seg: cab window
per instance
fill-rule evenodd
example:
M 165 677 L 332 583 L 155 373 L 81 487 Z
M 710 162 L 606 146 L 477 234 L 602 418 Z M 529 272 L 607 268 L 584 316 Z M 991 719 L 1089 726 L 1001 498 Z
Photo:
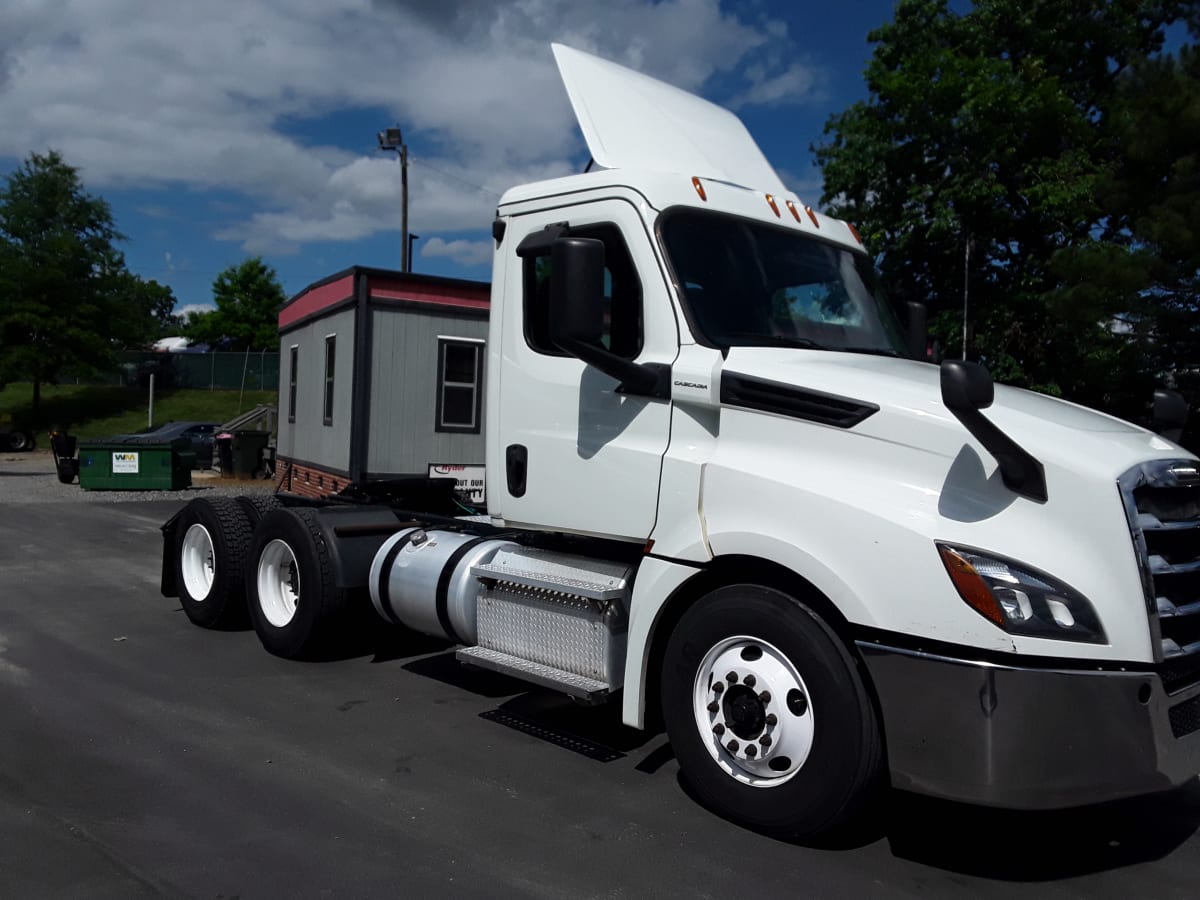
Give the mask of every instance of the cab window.
M 632 360 L 641 352 L 643 339 L 642 288 L 632 258 L 619 229 L 614 224 L 570 227 L 570 236 L 601 240 L 605 245 L 604 308 L 601 344 L 615 355 Z M 525 334 L 528 344 L 539 353 L 558 356 L 567 355 L 552 344 L 549 335 L 551 257 L 548 253 L 526 256 L 523 261 Z

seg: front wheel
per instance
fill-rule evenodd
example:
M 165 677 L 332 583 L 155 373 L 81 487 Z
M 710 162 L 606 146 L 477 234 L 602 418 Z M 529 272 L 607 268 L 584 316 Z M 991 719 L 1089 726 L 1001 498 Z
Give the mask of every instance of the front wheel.
M 662 681 L 662 701 L 667 732 L 685 777 L 702 800 L 722 815 L 752 828 L 791 838 L 814 837 L 846 823 L 868 799 L 881 771 L 882 753 L 877 717 L 853 660 L 838 637 L 809 608 L 779 591 L 748 585 L 736 585 L 715 590 L 686 612 L 667 644 Z

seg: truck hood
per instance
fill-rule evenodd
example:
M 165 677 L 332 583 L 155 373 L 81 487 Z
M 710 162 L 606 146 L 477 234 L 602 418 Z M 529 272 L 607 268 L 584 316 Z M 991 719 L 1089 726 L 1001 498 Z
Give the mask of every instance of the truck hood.
M 722 367 L 724 373 L 736 373 L 821 392 L 880 407 L 853 429 L 869 437 L 953 458 L 973 439 L 942 403 L 939 367 L 906 359 L 826 351 L 732 347 Z M 1189 453 L 1152 432 L 1106 414 L 1059 399 L 1017 388 L 996 385 L 994 403 L 982 412 L 1007 434 L 1046 466 L 1056 465 L 1112 480 L 1136 464 L 1149 459 L 1191 457 Z
M 635 169 L 714 179 L 779 195 L 787 193 L 779 177 L 737 115 L 699 97 L 645 75 L 587 53 L 558 44 L 551 45 L 572 106 L 594 162 L 604 168 Z

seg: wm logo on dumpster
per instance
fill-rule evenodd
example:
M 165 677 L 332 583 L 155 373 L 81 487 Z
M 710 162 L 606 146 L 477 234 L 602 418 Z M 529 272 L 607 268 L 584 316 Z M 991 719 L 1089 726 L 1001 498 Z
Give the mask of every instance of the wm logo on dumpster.
M 115 474 L 138 474 L 139 470 L 139 454 L 136 452 L 112 452 L 112 472 Z

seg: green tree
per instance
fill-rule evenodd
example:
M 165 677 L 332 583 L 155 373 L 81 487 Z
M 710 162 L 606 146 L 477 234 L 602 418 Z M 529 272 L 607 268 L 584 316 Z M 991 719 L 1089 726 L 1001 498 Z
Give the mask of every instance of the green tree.
M 825 177 L 824 201 L 837 214 L 856 222 L 868 246 L 877 250 L 885 284 L 899 300 L 922 300 L 931 307 L 933 328 L 953 355 L 960 353 L 964 275 L 970 291 L 971 356 L 983 359 L 999 379 L 1111 407 L 1117 394 L 1148 373 L 1144 355 L 1109 323 L 1139 305 L 1146 283 L 1143 260 L 1114 238 L 1107 194 L 1118 177 L 1124 137 L 1111 120 L 1133 80 L 1128 74 L 1161 52 L 1165 26 L 1180 17 L 1183 4 L 1162 0 L 981 0 L 967 14 L 954 14 L 945 0 L 900 0 L 893 21 L 868 35 L 876 47 L 865 74 L 871 96 L 829 119 L 825 143 L 814 148 Z M 969 269 L 964 270 L 967 244 L 973 247 Z
M 151 339 L 174 302 L 169 289 L 131 274 L 115 244 L 124 238 L 117 230 L 107 202 L 85 191 L 76 169 L 66 164 L 59 153 L 52 151 L 45 154 L 32 153 L 17 170 L 8 175 L 0 192 L 0 380 L 32 379 L 34 414 L 39 410 L 42 383 L 53 382 L 59 375 L 81 367 L 113 368 L 118 352 Z
M 222 271 L 213 282 L 213 293 L 216 309 L 212 312 L 193 315 L 187 323 L 186 334 L 194 340 L 214 345 L 225 342 L 234 350 L 278 350 L 278 315 L 286 297 L 275 270 L 264 263 L 261 257 L 252 257 Z
M 1109 125 L 1122 149 L 1113 176 L 1103 191 L 1104 205 L 1109 216 L 1104 237 L 1109 254 L 1118 257 L 1119 272 L 1141 279 L 1139 303 L 1127 309 L 1127 326 L 1139 337 L 1154 370 L 1173 373 L 1194 402 L 1200 399 L 1200 249 L 1200 54 L 1194 46 L 1183 46 L 1178 54 L 1148 60 L 1128 72 L 1121 80 Z M 1072 265 L 1087 265 L 1090 247 L 1085 247 L 1064 261 Z

